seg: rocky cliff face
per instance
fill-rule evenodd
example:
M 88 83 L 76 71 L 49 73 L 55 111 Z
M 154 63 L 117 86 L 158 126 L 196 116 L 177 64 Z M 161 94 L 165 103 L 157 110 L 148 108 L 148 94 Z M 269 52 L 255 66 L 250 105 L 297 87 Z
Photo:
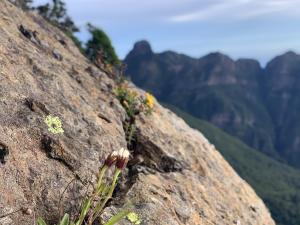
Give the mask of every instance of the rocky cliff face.
M 40 17 L 22 12 L 6 1 L 0 1 L 0 217 L 0 224 L 32 225 L 34 214 L 28 215 L 22 208 L 28 208 L 34 211 L 36 215 L 43 216 L 52 225 L 59 216 L 59 203 L 64 206 L 64 210 L 74 214 L 88 184 L 94 180 L 101 161 L 111 151 L 127 145 L 123 127 L 126 113 L 112 92 L 117 86 L 111 75 L 92 66 L 60 31 L 46 23 Z M 178 224 L 253 224 L 270 225 L 274 223 L 267 209 L 248 184 L 239 177 L 214 147 L 205 138 L 202 134 L 190 128 L 179 118 L 156 102 L 153 113 L 149 116 L 141 115 L 136 119 L 137 133 L 136 145 L 131 154 L 131 159 L 113 200 L 106 209 L 106 214 L 113 212 L 122 202 L 131 201 L 143 224 L 173 225 Z M 47 115 L 56 115 L 61 119 L 64 131 L 60 136 L 49 133 L 44 120 Z M 144 92 L 131 85 L 142 96 Z M 1 215 L 16 212 L 5 217 Z M 68 182 L 75 180 L 67 188 Z M 61 198 L 63 190 L 66 190 L 63 198 Z M 128 220 L 121 224 L 131 224 Z
M 276 134 L 275 145 L 282 156 L 288 160 L 293 166 L 299 167 L 300 151 L 299 152 L 300 140 L 300 122 L 298 118 L 299 116 L 300 102 L 299 98 L 300 92 L 300 56 L 293 52 L 288 52 L 275 58 L 267 64 L 265 72 L 265 95 L 266 101 L 272 120 L 274 121 Z

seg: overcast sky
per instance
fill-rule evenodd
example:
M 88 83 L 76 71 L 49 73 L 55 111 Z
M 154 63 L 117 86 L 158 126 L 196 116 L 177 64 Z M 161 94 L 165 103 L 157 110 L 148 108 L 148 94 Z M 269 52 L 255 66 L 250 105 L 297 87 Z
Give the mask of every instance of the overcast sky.
M 129 52 L 135 42 L 142 39 L 148 40 L 151 44 L 154 51 L 159 52 L 166 50 L 172 50 L 192 56 L 199 57 L 213 51 L 220 51 L 227 54 L 235 59 L 241 57 L 256 58 L 263 64 L 271 58 L 288 50 L 293 50 L 300 53 L 300 0 L 105 0 L 65 0 L 70 15 L 83 31 L 78 36 L 84 40 L 88 38 L 87 33 L 84 29 L 87 21 L 104 29 L 110 36 L 118 54 L 122 59 Z M 35 2 L 45 2 L 45 0 L 35 0 Z

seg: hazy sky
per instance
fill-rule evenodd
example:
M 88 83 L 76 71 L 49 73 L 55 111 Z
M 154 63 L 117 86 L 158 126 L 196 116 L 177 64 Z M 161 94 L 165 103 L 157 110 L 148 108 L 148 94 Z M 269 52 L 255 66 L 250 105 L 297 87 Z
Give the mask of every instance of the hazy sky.
M 159 52 L 166 50 L 173 50 L 196 57 L 202 56 L 213 51 L 220 51 L 227 54 L 235 59 L 241 57 L 250 57 L 258 59 L 263 64 L 274 56 L 289 50 L 294 50 L 300 52 L 300 0 L 105 0 L 66 0 L 69 13 L 77 24 L 82 28 L 82 33 L 78 35 L 82 39 L 87 39 L 87 34 L 84 30 L 85 24 L 89 22 L 102 28 L 109 34 L 118 54 L 122 59 L 129 51 L 135 42 L 142 39 L 148 40 L 151 44 L 154 51 Z M 45 0 L 36 0 L 36 2 L 45 2 Z

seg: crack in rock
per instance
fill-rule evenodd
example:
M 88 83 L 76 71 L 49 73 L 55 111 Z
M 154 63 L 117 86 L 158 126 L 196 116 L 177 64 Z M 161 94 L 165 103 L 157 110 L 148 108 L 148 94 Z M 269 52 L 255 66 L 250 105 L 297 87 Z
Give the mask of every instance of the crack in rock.
M 172 156 L 169 155 L 164 151 L 157 145 L 152 141 L 149 138 L 145 137 L 138 131 L 137 134 L 137 142 L 135 152 L 136 155 L 141 155 L 143 158 L 143 162 L 140 164 L 150 168 L 151 168 L 159 172 L 164 173 L 176 172 L 180 172 L 187 167 L 184 162 L 181 161 Z
M 75 173 L 75 168 L 79 168 L 80 165 L 77 164 L 79 164 L 73 156 L 66 151 L 60 142 L 47 135 L 43 135 L 41 142 L 41 146 L 43 150 L 45 150 L 46 153 L 49 158 L 59 161 L 61 163 L 71 171 L 77 179 L 81 180 L 81 179 L 77 173 Z
M 31 111 L 36 112 L 41 112 L 43 114 L 47 114 L 47 115 L 51 112 L 47 109 L 46 105 L 39 101 L 35 99 L 31 98 L 26 98 L 25 100 L 25 104 Z
M 7 157 L 9 154 L 9 150 L 7 146 L 5 144 L 1 143 L 0 144 L 0 162 L 1 164 L 5 164 L 7 161 Z

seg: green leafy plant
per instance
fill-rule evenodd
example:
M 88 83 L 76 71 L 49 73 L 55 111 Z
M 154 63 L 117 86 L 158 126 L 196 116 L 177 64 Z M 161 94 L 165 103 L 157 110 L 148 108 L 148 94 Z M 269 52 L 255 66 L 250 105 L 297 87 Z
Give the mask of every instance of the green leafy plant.
M 120 85 L 115 91 L 115 93 L 117 97 L 124 109 L 125 109 L 128 116 L 128 117 L 132 118 L 140 112 L 140 101 L 139 101 L 137 93 L 133 91 L 130 91 L 129 88 L 126 87 L 126 85 Z
M 32 9 L 32 2 L 34 1 L 30 0 L 10 0 L 12 3 L 24 10 L 28 10 Z
M 115 93 L 118 99 L 123 107 L 126 111 L 127 115 L 131 118 L 140 113 L 140 112 L 144 112 L 148 115 L 152 113 L 154 106 L 155 101 L 153 95 L 147 92 L 144 97 L 138 96 L 138 95 L 135 91 L 131 91 L 124 83 L 121 83 L 115 91 Z
M 73 34 L 80 31 L 72 19 L 67 13 L 66 4 L 61 0 L 52 0 L 52 3 L 48 3 L 41 5 L 37 6 L 35 9 L 37 12 L 49 22 L 63 31 L 67 36 L 71 38 L 74 43 L 82 53 L 84 53 L 84 49 L 82 46 L 82 42 Z
M 67 13 L 66 4 L 61 0 L 52 0 L 52 3 L 47 3 L 43 5 L 40 5 L 36 7 L 37 12 L 42 16 L 48 21 L 63 30 L 63 31 L 78 32 L 79 30 L 78 28 L 73 21 L 70 16 L 67 15 Z
M 98 60 L 102 61 L 98 63 L 112 64 L 110 65 L 115 66 L 116 66 L 120 64 L 121 63 L 113 47 L 110 39 L 105 32 L 101 29 L 94 26 L 90 24 L 87 24 L 88 30 L 91 34 L 91 38 L 87 41 L 86 46 L 86 54 L 88 58 L 92 61 L 96 63 Z
M 136 132 L 135 117 L 140 113 L 144 113 L 149 116 L 152 112 L 154 107 L 154 101 L 155 103 L 154 97 L 149 93 L 145 93 L 145 97 L 139 96 L 137 92 L 133 91 L 128 88 L 124 80 L 124 82 L 120 82 L 118 86 L 115 91 L 115 94 L 122 106 L 125 110 L 128 118 L 125 121 L 123 126 L 126 135 L 127 145 L 129 149 L 132 149 L 134 145 L 133 146 L 134 141 L 136 138 Z
M 63 217 L 58 224 L 61 225 L 92 225 L 96 219 L 100 216 L 104 209 L 107 203 L 111 198 L 116 187 L 119 176 L 126 166 L 129 158 L 129 150 L 122 148 L 118 151 L 113 151 L 106 159 L 103 166 L 99 169 L 98 178 L 95 186 L 91 195 L 85 198 L 82 205 L 80 212 L 77 219 L 74 222 L 70 221 L 70 216 L 66 213 Z M 122 210 L 113 216 L 105 223 L 102 225 L 111 225 L 115 224 L 127 216 L 131 211 L 128 207 L 124 207 L 126 208 Z M 111 183 L 108 181 L 105 175 L 109 173 L 107 172 L 114 167 L 114 171 Z M 45 221 L 41 218 L 38 218 L 37 223 L 39 225 L 47 225 Z

